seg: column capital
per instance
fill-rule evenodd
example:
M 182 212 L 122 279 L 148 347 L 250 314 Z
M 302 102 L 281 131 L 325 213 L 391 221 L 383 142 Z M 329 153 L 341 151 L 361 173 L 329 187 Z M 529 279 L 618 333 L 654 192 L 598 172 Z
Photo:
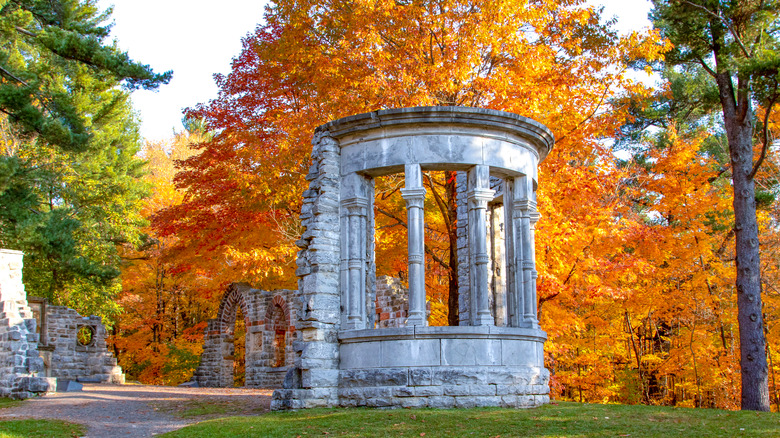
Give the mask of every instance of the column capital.
M 353 197 L 342 200 L 341 205 L 346 208 L 349 215 L 358 215 L 362 216 L 366 215 L 366 211 L 369 204 L 369 200 L 365 198 L 357 197 Z
M 515 211 L 536 211 L 537 206 L 537 202 L 534 200 L 526 198 L 521 199 L 515 199 L 513 203 L 513 207 Z
M 401 188 L 400 191 L 404 200 L 406 200 L 419 198 L 424 198 L 427 192 L 424 187 L 415 187 L 413 188 Z
M 470 201 L 479 203 L 482 202 L 486 203 L 492 201 L 495 196 L 495 191 L 491 189 L 481 188 L 470 188 L 467 192 L 467 199 Z
M 402 197 L 406 202 L 408 208 L 424 208 L 424 201 L 426 192 L 426 188 L 418 187 L 416 188 L 402 188 L 400 189 Z

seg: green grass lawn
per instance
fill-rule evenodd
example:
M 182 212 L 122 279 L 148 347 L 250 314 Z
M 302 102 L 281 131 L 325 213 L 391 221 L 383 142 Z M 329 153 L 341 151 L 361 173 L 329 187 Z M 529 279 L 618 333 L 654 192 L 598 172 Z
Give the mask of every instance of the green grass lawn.
M 9 398 L 4 397 L 0 397 L 0 409 L 11 407 L 19 405 L 23 401 L 19 400 L 13 400 Z
M 71 438 L 83 436 L 86 430 L 84 426 L 63 421 L 57 420 L 26 419 L 24 420 L 16 420 L 0 421 L 0 438 Z
M 611 437 L 780 437 L 780 414 L 662 407 L 565 403 L 561 402 L 529 410 L 516 410 L 492 408 L 460 410 L 404 409 L 388 410 L 366 409 L 319 409 L 294 412 L 276 412 L 254 417 L 231 417 L 206 421 L 162 436 L 169 438 L 178 437 L 305 437 L 309 436 L 368 437 L 402 436 L 409 437 Z

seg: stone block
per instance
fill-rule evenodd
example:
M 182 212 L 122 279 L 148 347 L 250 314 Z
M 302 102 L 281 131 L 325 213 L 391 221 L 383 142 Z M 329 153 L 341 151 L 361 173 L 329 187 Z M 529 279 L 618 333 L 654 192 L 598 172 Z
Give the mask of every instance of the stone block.
M 336 369 L 310 369 L 310 370 L 301 370 L 301 386 L 305 388 L 328 387 L 334 387 L 338 386 L 339 376 L 339 371 Z
M 367 398 L 365 405 L 369 407 L 391 407 L 395 405 L 393 397 L 387 398 Z
M 443 395 L 452 396 L 466 396 L 470 394 L 469 387 L 468 385 L 444 385 L 442 387 L 443 391 Z
M 433 369 L 432 384 L 435 385 L 442 385 L 446 384 L 453 385 L 463 385 L 486 384 L 486 372 L 484 369 L 473 367 L 442 367 Z
M 340 368 L 344 369 L 367 368 L 371 368 L 380 367 L 382 363 L 381 357 L 381 347 L 380 342 L 363 342 L 361 343 L 356 343 L 342 344 L 340 347 Z
M 57 392 L 66 392 L 81 391 L 84 386 L 80 383 L 76 382 L 72 380 L 64 379 L 58 379 L 57 384 Z
M 455 407 L 455 397 L 447 396 L 434 396 L 427 398 L 427 406 L 433 408 L 437 408 L 444 409 L 451 408 Z
M 420 397 L 439 396 L 443 395 L 443 386 L 417 386 L 413 388 L 415 396 Z
M 497 394 L 496 385 L 469 385 L 469 391 L 470 395 L 475 396 L 494 396 Z
M 489 407 L 499 406 L 503 403 L 501 397 L 495 396 L 470 396 L 466 397 L 455 397 L 455 407 L 460 408 Z
M 46 392 L 50 390 L 50 383 L 48 379 L 44 377 L 31 377 L 29 381 L 28 387 L 28 391 L 35 393 L 41 393 Z M 55 388 L 51 388 L 52 390 Z
M 397 400 L 402 408 L 420 408 L 428 406 L 428 399 L 424 398 L 414 397 L 409 397 L 405 398 L 401 398 Z
M 306 359 L 321 359 L 332 360 L 338 358 L 338 348 L 337 344 L 325 342 L 308 342 L 303 347 L 301 354 L 301 358 Z
M 441 356 L 440 341 L 437 339 L 415 339 L 413 340 L 408 340 L 386 341 L 381 343 L 382 353 L 382 365 L 387 367 L 408 366 L 437 366 L 441 364 Z
M 342 370 L 340 376 L 340 385 L 343 387 L 366 387 L 389 386 L 407 386 L 408 378 L 406 369 L 379 368 L 377 369 L 364 369 Z
M 404 386 L 405 387 L 394 387 L 393 390 L 392 395 L 395 397 L 412 397 L 416 394 L 413 388 Z
M 442 365 L 466 366 L 483 365 L 500 365 L 501 361 L 501 340 L 469 339 L 441 339 L 442 356 L 441 361 Z
M 338 388 L 338 395 L 340 399 L 350 400 L 365 401 L 365 396 L 363 388 Z
M 410 368 L 408 374 L 409 374 L 408 381 L 409 386 L 424 386 L 432 384 L 432 380 L 433 372 L 431 368 Z

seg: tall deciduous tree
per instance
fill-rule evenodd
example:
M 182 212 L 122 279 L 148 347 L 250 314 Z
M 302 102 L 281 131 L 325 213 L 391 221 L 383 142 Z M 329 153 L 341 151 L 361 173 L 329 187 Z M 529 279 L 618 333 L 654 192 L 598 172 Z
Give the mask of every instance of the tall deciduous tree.
M 709 74 L 711 86 L 717 88 L 729 149 L 733 189 L 734 227 L 736 239 L 736 283 L 741 356 L 742 384 L 742 409 L 769 411 L 768 377 L 761 294 L 761 266 L 759 254 L 759 232 L 756 214 L 755 177 L 765 158 L 770 145 L 766 130 L 761 129 L 766 123 L 779 96 L 780 58 L 778 39 L 780 4 L 776 1 L 752 0 L 735 1 L 727 0 L 654 0 L 653 18 L 655 25 L 676 47 L 667 55 L 666 62 L 672 65 L 693 65 Z M 761 104 L 763 114 L 756 115 L 754 109 L 756 102 Z
M 632 84 L 623 77 L 625 59 L 642 53 L 657 54 L 661 47 L 635 34 L 622 40 L 600 22 L 598 11 L 584 6 L 582 1 L 468 0 L 424 1 L 342 1 L 278 0 L 268 8 L 266 23 L 245 39 L 243 52 L 234 60 L 232 73 L 219 79 L 220 97 L 191 111 L 194 116 L 204 118 L 216 137 L 200 145 L 201 153 L 186 160 L 178 177 L 179 187 L 187 191 L 184 202 L 156 216 L 163 234 L 180 234 L 193 254 L 218 253 L 234 268 L 232 281 L 246 280 L 261 288 L 293 284 L 293 265 L 286 232 L 295 221 L 308 167 L 311 135 L 315 126 L 339 117 L 386 108 L 421 105 L 466 105 L 513 111 L 536 119 L 553 129 L 559 142 L 542 169 L 546 199 L 540 203 L 552 222 L 565 216 L 578 225 L 594 223 L 588 230 L 600 235 L 612 223 L 583 218 L 591 212 L 600 210 L 604 196 L 581 198 L 572 212 L 554 207 L 578 184 L 593 184 L 611 169 L 597 158 L 609 159 L 611 153 L 598 142 L 620 125 L 622 108 L 610 105 L 610 98 Z M 576 271 L 581 254 L 564 249 L 558 242 L 550 242 L 565 269 L 548 274 L 553 277 Z M 550 283 L 550 294 L 559 294 L 557 281 Z M 451 256 L 443 252 L 442 260 L 452 267 Z M 584 169 L 575 173 L 567 170 L 581 164 Z M 430 187 L 441 187 L 442 180 Z

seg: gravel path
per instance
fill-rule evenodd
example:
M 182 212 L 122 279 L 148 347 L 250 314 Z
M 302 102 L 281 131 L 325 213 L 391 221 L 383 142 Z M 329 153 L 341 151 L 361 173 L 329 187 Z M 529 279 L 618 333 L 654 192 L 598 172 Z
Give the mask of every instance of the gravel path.
M 187 388 L 141 385 L 117 385 L 85 384 L 82 391 L 58 393 L 24 401 L 21 405 L 0 410 L 0 420 L 23 418 L 38 418 L 59 419 L 88 426 L 85 438 L 107 438 L 111 437 L 134 438 L 148 437 L 178 429 L 205 419 L 236 415 L 257 415 L 269 409 L 272 390 L 234 388 Z

